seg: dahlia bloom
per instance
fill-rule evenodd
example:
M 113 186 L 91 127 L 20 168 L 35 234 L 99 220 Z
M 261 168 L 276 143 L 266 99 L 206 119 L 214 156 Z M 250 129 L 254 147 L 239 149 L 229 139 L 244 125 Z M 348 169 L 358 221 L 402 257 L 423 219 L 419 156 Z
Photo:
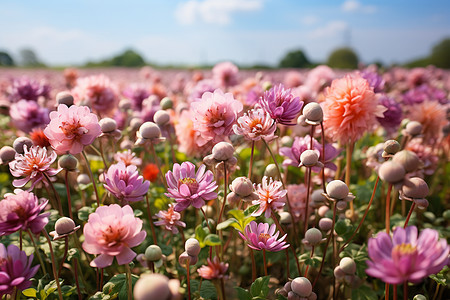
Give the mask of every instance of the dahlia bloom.
M 93 142 L 101 133 L 101 129 L 96 115 L 90 112 L 89 108 L 85 106 L 80 106 L 73 105 L 69 107 L 63 104 L 59 104 L 57 111 L 50 112 L 50 122 L 44 130 L 44 133 L 47 137 L 52 147 L 58 154 L 62 154 L 68 152 L 71 154 L 77 154 L 82 152 L 84 147 L 93 143 Z
M 403 117 L 402 109 L 399 103 L 397 103 L 394 99 L 384 95 L 379 98 L 379 103 L 388 109 L 383 113 L 383 118 L 376 117 L 381 126 L 383 126 L 386 131 L 390 134 L 396 132 L 400 125 L 402 121 Z
M 114 160 L 117 162 L 122 162 L 126 165 L 125 166 L 133 165 L 137 166 L 141 165 L 142 161 L 140 158 L 136 157 L 136 154 L 129 149 L 122 152 L 118 152 L 115 154 L 114 155 Z
M 299 101 L 299 97 L 294 97 L 290 89 L 286 90 L 282 84 L 280 84 L 273 87 L 268 91 L 264 92 L 264 96 L 260 98 L 258 103 L 265 111 L 269 113 L 272 118 L 277 122 L 284 125 L 296 125 L 292 122 L 297 116 L 300 112 L 303 105 L 303 103 Z
M 173 210 L 179 212 L 185 209 L 190 205 L 194 206 L 196 208 L 200 208 L 206 203 L 204 202 L 217 198 L 217 194 L 215 191 L 218 187 L 214 179 L 213 173 L 209 170 L 205 172 L 205 165 L 201 165 L 195 173 L 195 165 L 190 162 L 184 162 L 180 165 L 176 162 L 173 167 L 173 171 L 168 171 L 165 176 L 168 184 L 168 193 L 165 193 L 166 196 L 174 199 L 177 203 Z
M 22 187 L 31 180 L 32 184 L 29 190 L 33 189 L 36 184 L 44 179 L 45 175 L 49 177 L 55 175 L 61 171 L 61 168 L 57 169 L 50 168 L 51 164 L 56 160 L 57 154 L 53 151 L 51 151 L 49 156 L 47 149 L 39 146 L 33 146 L 29 149 L 24 145 L 24 154 L 16 153 L 15 160 L 11 161 L 9 164 L 11 174 L 16 177 L 26 177 L 21 179 L 17 179 L 13 181 L 13 187 Z
M 225 88 L 236 85 L 238 82 L 238 74 L 239 70 L 237 66 L 230 62 L 223 62 L 215 65 L 212 70 L 213 77 L 214 79 L 220 86 Z
M 414 226 L 409 226 L 405 229 L 398 227 L 395 230 L 392 238 L 386 233 L 382 232 L 378 234 L 376 238 L 369 239 L 368 246 L 368 253 L 370 260 L 366 261 L 369 267 L 365 272 L 370 276 L 378 278 L 387 283 L 392 284 L 400 284 L 406 282 L 418 283 L 424 278 L 432 274 L 438 273 L 442 268 L 448 264 L 449 247 L 445 239 L 439 239 L 438 231 L 431 229 L 424 229 L 418 237 L 418 229 Z
M 143 221 L 135 217 L 132 209 L 128 204 L 121 208 L 118 204 L 114 204 L 107 206 L 101 206 L 97 208 L 95 212 L 89 215 L 88 221 L 85 225 L 83 231 L 85 239 L 82 245 L 83 249 L 88 253 L 93 254 L 100 254 L 90 264 L 91 267 L 104 268 L 111 265 L 115 256 L 119 265 L 128 264 L 136 257 L 136 253 L 130 249 L 142 243 L 146 236 L 146 232 L 142 228 Z
M 21 77 L 23 78 L 18 78 L 13 80 L 12 84 L 9 91 L 9 98 L 11 102 L 16 102 L 20 100 L 28 100 L 37 101 L 40 96 L 47 98 L 49 98 L 50 89 L 50 85 L 25 77 Z
M 284 236 L 277 240 L 280 231 L 276 231 L 276 225 L 274 224 L 270 225 L 270 228 L 268 223 L 256 223 L 255 221 L 251 221 L 245 228 L 244 235 L 239 231 L 239 235 L 247 242 L 249 247 L 256 250 L 265 250 L 273 252 L 277 252 L 287 248 L 291 246 L 285 242 L 286 234 Z
M 441 134 L 443 126 L 446 124 L 446 106 L 441 104 L 436 101 L 424 101 L 423 103 L 415 105 L 406 117 L 412 121 L 417 121 L 422 124 L 423 128 L 422 131 L 423 139 L 425 143 L 431 143 L 437 140 Z
M 186 227 L 186 225 L 184 222 L 180 221 L 182 215 L 174 210 L 174 206 L 173 204 L 169 204 L 167 211 L 161 210 L 154 216 L 162 220 L 154 222 L 155 225 L 160 226 L 165 226 L 166 229 L 170 231 L 174 234 L 178 234 L 178 228 L 175 226 Z
M 229 265 L 230 264 L 226 263 L 220 262 L 218 257 L 217 256 L 212 260 L 209 258 L 207 258 L 207 265 L 200 267 L 197 271 L 202 278 L 208 280 L 227 278 L 225 274 L 228 269 Z
M 191 103 L 191 108 L 193 115 L 193 129 L 200 133 L 200 137 L 196 140 L 199 146 L 203 146 L 210 141 L 216 143 L 225 140 L 232 131 L 232 127 L 236 120 L 239 113 L 242 111 L 243 107 L 242 103 L 234 99 L 231 93 L 224 94 L 219 88 L 212 93 L 207 92 L 202 95 L 202 99 Z
M 140 201 L 148 191 L 150 185 L 150 181 L 144 181 L 144 177 L 140 176 L 135 165 L 130 165 L 126 166 L 123 162 L 119 162 L 119 163 L 111 165 L 108 170 L 104 175 L 105 182 L 104 187 L 113 195 L 124 203 Z
M 324 123 L 325 130 L 333 141 L 341 141 L 341 143 L 353 143 L 359 139 L 366 132 L 372 129 L 376 124 L 376 117 L 382 118 L 386 108 L 378 104 L 374 93 L 367 80 L 359 76 L 352 77 L 348 75 L 343 78 L 333 80 L 331 87 L 326 88 L 325 93 L 325 102 L 323 103 Z
M 310 90 L 317 94 L 327 86 L 329 86 L 332 81 L 336 76 L 335 72 L 329 67 L 325 65 L 319 65 L 308 72 L 307 77 L 305 81 L 304 86 L 309 87 Z
M 259 199 L 251 201 L 253 205 L 259 205 L 259 209 L 252 213 L 252 216 L 259 216 L 263 213 L 265 213 L 265 217 L 267 218 L 271 217 L 272 211 L 276 211 L 282 208 L 285 204 L 286 200 L 285 195 L 287 194 L 287 190 L 282 190 L 282 183 L 279 181 L 274 181 L 271 177 L 270 179 L 265 175 L 262 180 L 262 184 L 255 185 L 255 189 Z
M 11 104 L 9 112 L 13 125 L 20 130 L 28 134 L 32 129 L 37 128 L 44 127 L 50 122 L 49 115 L 49 110 L 40 106 L 36 101 L 28 100 L 21 100 L 12 104 Z
M 142 108 L 143 101 L 149 97 L 150 93 L 148 89 L 143 85 L 131 84 L 133 85 L 131 85 L 122 91 L 123 95 L 128 99 L 132 101 L 132 105 L 134 110 L 136 110 L 140 111 Z
M 25 252 L 20 250 L 16 245 L 11 244 L 6 247 L 0 242 L 0 297 L 3 297 L 3 295 L 12 294 L 15 288 L 21 291 L 30 287 L 31 283 L 30 279 L 36 274 L 40 266 L 38 265 L 31 267 L 33 259 L 33 253 L 28 258 Z
M 245 139 L 253 141 L 257 141 L 263 139 L 267 141 L 271 141 L 275 138 L 274 133 L 277 127 L 275 122 L 267 112 L 260 108 L 256 108 L 258 109 L 253 109 L 244 114 L 242 117 L 238 118 L 237 123 L 233 125 L 233 130 L 235 134 L 244 136 Z
M 5 194 L 5 198 L 0 203 L 0 236 L 8 235 L 20 230 L 25 231 L 29 229 L 35 234 L 40 233 L 48 222 L 48 217 L 51 213 L 46 213 L 40 214 L 44 209 L 48 202 L 48 200 L 44 199 L 39 200 L 33 193 L 16 189 L 14 194 L 9 193 Z
M 194 130 L 193 113 L 189 110 L 183 110 L 174 125 L 178 143 L 178 150 L 183 153 L 187 154 L 189 156 L 200 157 L 205 155 L 210 152 L 213 146 L 211 141 L 199 147 L 199 140 L 201 139 L 201 135 L 198 131 Z

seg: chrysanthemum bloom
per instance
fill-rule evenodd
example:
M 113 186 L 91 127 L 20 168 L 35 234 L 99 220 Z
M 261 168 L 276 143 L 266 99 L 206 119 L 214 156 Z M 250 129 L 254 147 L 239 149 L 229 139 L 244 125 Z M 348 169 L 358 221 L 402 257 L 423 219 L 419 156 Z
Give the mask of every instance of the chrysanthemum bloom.
M 333 80 L 332 85 L 325 90 L 325 101 L 323 105 L 325 131 L 333 141 L 339 141 L 342 143 L 353 143 L 359 139 L 366 132 L 372 129 L 376 124 L 376 117 L 382 118 L 386 108 L 378 104 L 374 93 L 367 80 L 359 76 L 352 77 L 348 75 L 343 78 Z
M 290 89 L 286 90 L 282 84 L 280 84 L 273 87 L 268 91 L 265 92 L 263 96 L 259 99 L 258 103 L 265 111 L 269 113 L 272 118 L 278 123 L 285 125 L 296 125 L 293 121 L 297 116 L 300 112 L 303 105 L 303 103 L 299 101 L 299 97 L 294 97 Z
M 57 169 L 50 168 L 51 164 L 56 160 L 57 154 L 51 150 L 49 155 L 46 148 L 42 148 L 38 146 L 33 146 L 29 149 L 24 145 L 24 154 L 16 153 L 15 158 L 9 165 L 11 174 L 16 177 L 26 177 L 21 179 L 17 179 L 13 181 L 13 186 L 18 187 L 22 187 L 31 180 L 32 184 L 29 190 L 33 189 L 36 184 L 44 179 L 45 175 L 49 177 L 55 175 L 61 171 L 61 168 Z
M 265 250 L 269 251 L 274 252 L 280 251 L 291 246 L 284 241 L 287 235 L 287 234 L 277 240 L 280 231 L 276 231 L 276 224 L 269 225 L 268 223 L 259 223 L 259 224 L 253 221 L 246 226 L 244 234 L 239 231 L 239 235 L 247 242 L 249 247 L 256 250 Z
M 262 184 L 255 185 L 255 190 L 259 197 L 259 200 L 253 200 L 252 203 L 254 205 L 259 205 L 259 209 L 252 213 L 252 216 L 260 216 L 263 212 L 266 218 L 271 217 L 272 211 L 276 211 L 280 209 L 285 205 L 286 199 L 287 190 L 282 190 L 282 183 L 266 176 L 264 176 L 262 180 Z
M 177 226 L 184 227 L 186 227 L 186 224 L 184 222 L 180 221 L 182 215 L 174 210 L 174 206 L 173 204 L 169 204 L 167 211 L 161 210 L 154 216 L 161 219 L 162 220 L 154 222 L 155 225 L 160 226 L 165 226 L 166 229 L 170 231 L 174 234 L 178 234 L 178 230 Z
M 219 261 L 219 259 L 217 256 L 212 260 L 208 258 L 207 260 L 207 264 L 201 267 L 196 271 L 198 272 L 200 277 L 207 280 L 220 279 L 228 277 L 225 274 L 228 269 L 229 265 L 228 263 L 224 263 Z
M 142 171 L 142 176 L 143 174 L 144 179 L 151 181 L 149 182 L 154 182 L 157 180 L 159 172 L 159 170 L 156 164 L 152 163 L 150 163 L 146 165 Z
M 20 190 L 15 190 L 15 194 L 7 193 L 2 201 L 0 201 L 0 236 L 11 234 L 19 230 L 25 231 L 29 229 L 35 234 L 39 233 L 45 226 L 48 222 L 48 217 L 51 213 L 46 213 L 40 214 L 44 209 L 48 202 L 48 200 L 44 199 L 39 200 L 33 193 Z
M 304 86 L 308 87 L 317 94 L 318 93 L 327 86 L 329 86 L 332 81 L 336 76 L 335 72 L 329 67 L 325 65 L 319 65 L 308 72 L 307 78 L 306 78 Z
M 138 110 L 139 111 L 142 109 L 142 105 L 143 101 L 149 97 L 150 93 L 148 89 L 145 85 L 141 85 L 133 84 L 128 87 L 122 91 L 124 96 L 132 101 L 132 105 L 134 110 Z
M 146 236 L 146 232 L 142 228 L 143 221 L 135 217 L 132 209 L 128 204 L 121 208 L 118 204 L 114 204 L 107 206 L 101 206 L 97 208 L 95 212 L 89 215 L 88 223 L 85 224 L 83 231 L 85 239 L 82 245 L 83 249 L 88 253 L 93 254 L 100 254 L 90 264 L 91 267 L 104 268 L 111 265 L 115 256 L 119 265 L 128 264 L 136 257 L 136 253 L 130 249 L 142 243 Z
M 28 133 L 34 128 L 40 127 L 44 127 L 50 122 L 49 116 L 49 112 L 47 108 L 40 107 L 40 106 L 36 101 L 28 100 L 21 100 L 17 102 L 12 104 L 11 104 L 9 112 L 10 114 L 11 120 L 14 126 L 23 132 Z
M 39 128 L 34 128 L 30 133 L 30 138 L 35 146 L 39 146 L 43 148 L 49 147 L 51 146 L 49 141 L 47 137 L 45 135 L 43 129 Z
M 52 147 L 59 154 L 63 154 L 68 152 L 71 154 L 77 154 L 82 152 L 84 147 L 93 143 L 93 142 L 101 133 L 101 129 L 96 115 L 90 112 L 89 108 L 85 106 L 80 106 L 73 105 L 69 107 L 63 104 L 60 104 L 57 111 L 50 112 L 50 122 L 44 130 L 45 134 L 49 140 Z
M 210 152 L 213 146 L 213 142 L 209 142 L 199 147 L 199 140 L 201 139 L 201 135 L 198 131 L 194 130 L 193 113 L 189 110 L 183 110 L 174 125 L 178 143 L 178 150 L 183 153 L 187 154 L 188 156 L 201 157 L 205 155 Z
M 205 165 L 201 165 L 195 173 L 195 165 L 190 162 L 184 162 L 180 165 L 175 163 L 173 167 L 173 171 L 168 171 L 165 176 L 168 184 L 168 193 L 165 193 L 166 196 L 174 199 L 177 203 L 173 210 L 179 212 L 185 209 L 190 205 L 194 206 L 196 208 L 200 208 L 205 205 L 205 201 L 213 200 L 217 198 L 217 194 L 215 191 L 218 187 L 214 179 L 213 173 L 209 170 L 205 172 Z
M 438 139 L 443 127 L 446 123 L 445 112 L 446 111 L 445 106 L 435 101 L 425 101 L 422 103 L 414 106 L 406 117 L 411 120 L 421 123 L 423 127 L 422 132 L 423 138 L 425 143 L 432 143 Z
M 125 203 L 130 202 L 134 202 L 142 200 L 144 196 L 148 191 L 150 185 L 150 181 L 144 181 L 144 179 L 139 173 L 136 166 L 132 165 L 126 166 L 123 162 L 119 162 L 119 163 L 111 165 L 108 170 L 104 175 L 105 182 L 104 187 L 113 195 L 120 200 Z
M 28 100 L 37 101 L 40 96 L 47 98 L 49 98 L 50 89 L 50 85 L 25 77 L 21 77 L 23 78 L 18 78 L 13 80 L 12 84 L 9 90 L 9 98 L 11 102 L 16 102 L 20 100 Z
M 258 109 L 253 109 L 244 114 L 242 117 L 238 118 L 237 123 L 233 125 L 233 130 L 235 134 L 242 135 L 245 139 L 253 141 L 257 141 L 262 139 L 267 141 L 271 141 L 275 138 L 274 133 L 277 127 L 275 122 L 267 112 L 260 108 L 256 108 Z
M 31 279 L 37 272 L 40 266 L 38 265 L 31 267 L 33 259 L 33 253 L 28 257 L 25 252 L 20 250 L 16 245 L 10 244 L 7 248 L 0 242 L 0 297 L 3 297 L 3 295 L 12 294 L 15 288 L 21 291 L 31 287 Z
M 135 156 L 137 155 L 129 149 L 122 152 L 118 152 L 115 154 L 114 155 L 114 160 L 117 162 L 122 162 L 127 166 L 131 165 L 140 166 L 142 162 L 143 161 L 139 158 Z
M 439 235 L 437 231 L 432 229 L 424 229 L 418 237 L 418 229 L 414 226 L 409 226 L 405 229 L 399 227 L 395 228 L 392 239 L 386 232 L 379 233 L 376 238 L 369 239 L 368 246 L 368 253 L 370 260 L 366 261 L 369 268 L 365 270 L 368 275 L 378 278 L 387 283 L 392 284 L 398 284 L 407 282 L 418 283 L 424 278 L 437 273 L 448 264 L 449 247 L 445 239 L 439 239 Z
M 230 62 L 223 62 L 215 65 L 212 70 L 214 80 L 222 87 L 226 88 L 232 86 L 236 85 L 238 82 L 238 74 L 239 70 L 237 66 Z
M 191 108 L 193 115 L 193 128 L 201 134 L 197 142 L 199 146 L 203 146 L 210 141 L 214 143 L 220 142 L 227 138 L 232 131 L 232 127 L 236 120 L 239 113 L 242 111 L 243 107 L 242 103 L 234 99 L 232 93 L 223 93 L 219 88 L 212 93 L 207 92 L 202 95 L 202 100 L 191 102 Z
M 379 98 L 379 103 L 388 109 L 383 113 L 383 118 L 377 118 L 378 121 L 384 128 L 389 134 L 395 133 L 399 127 L 402 121 L 403 117 L 402 109 L 399 103 L 397 103 L 394 99 L 387 96 L 388 95 L 384 95 Z

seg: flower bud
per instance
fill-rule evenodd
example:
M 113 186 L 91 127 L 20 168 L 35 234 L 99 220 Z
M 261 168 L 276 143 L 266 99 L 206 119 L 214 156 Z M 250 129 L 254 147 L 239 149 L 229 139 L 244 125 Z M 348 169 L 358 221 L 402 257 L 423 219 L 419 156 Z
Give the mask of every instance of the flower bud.
M 349 188 L 347 186 L 343 181 L 339 180 L 334 180 L 330 182 L 329 182 L 327 186 L 326 187 L 326 193 L 327 193 L 329 197 L 340 200 L 343 199 L 348 196 L 349 192 Z
M 77 182 L 78 184 L 82 184 L 86 185 L 90 183 L 91 182 L 90 177 L 86 174 L 81 174 L 77 176 Z
M 59 104 L 64 104 L 68 106 L 69 106 L 73 105 L 74 101 L 74 99 L 70 92 L 66 91 L 61 91 L 63 92 L 59 92 L 56 96 L 56 102 L 59 106 Z
M 307 299 L 310 300 L 317 300 L 317 294 L 314 292 L 312 292 L 308 297 Z
M 307 297 L 311 294 L 312 290 L 312 286 L 310 282 L 307 278 L 303 277 L 296 277 L 291 283 L 291 287 L 292 291 L 301 297 Z
M 189 256 L 187 252 L 183 252 L 179 257 L 179 263 L 183 266 L 185 266 L 188 260 L 190 265 L 195 265 L 198 261 L 198 256 Z
M 412 121 L 408 122 L 405 128 L 405 132 L 413 137 L 418 135 L 421 134 L 423 128 L 422 124 L 416 121 Z
M 309 102 L 303 109 L 303 115 L 305 116 L 307 124 L 309 120 L 309 122 L 316 123 L 310 125 L 315 125 L 323 121 L 323 111 L 321 107 L 318 103 L 314 102 Z
M 319 207 L 326 201 L 326 197 L 321 193 L 325 192 L 321 189 L 317 189 L 319 190 L 314 190 L 311 195 L 311 201 L 310 206 L 314 207 L 315 208 Z
M 305 150 L 300 156 L 300 158 L 301 164 L 307 167 L 312 167 L 316 165 L 318 161 L 319 156 L 316 151 L 312 150 Z
M 287 292 L 291 291 L 291 281 L 288 281 L 284 286 L 284 290 Z
M 235 179 L 234 179 L 231 185 L 231 190 L 241 197 L 245 197 L 249 195 L 253 192 L 253 185 L 251 181 L 246 177 L 239 177 Z
M 173 108 L 173 102 L 169 97 L 165 97 L 160 101 L 160 105 L 163 110 L 167 110 Z
M 264 173 L 265 176 L 275 178 L 279 175 L 278 174 L 277 168 L 275 164 L 270 164 L 266 166 Z
M 76 170 L 78 162 L 78 159 L 74 156 L 70 154 L 65 154 L 67 155 L 63 155 L 58 159 L 58 163 L 60 167 L 67 170 L 68 171 L 72 171 Z
M 338 201 L 337 200 L 336 205 L 337 210 L 342 211 L 346 209 L 347 207 L 347 202 L 345 201 Z
M 346 274 L 343 271 L 340 267 L 341 266 L 337 266 L 337 268 L 336 266 L 333 272 L 334 273 L 334 277 L 338 280 L 342 280 Z
M 188 255 L 193 256 L 198 256 L 201 250 L 201 248 L 198 240 L 194 238 L 189 238 L 185 243 L 185 249 Z
M 280 222 L 281 224 L 285 224 L 287 225 L 292 223 L 292 217 L 290 213 L 284 211 L 279 213 L 280 217 Z
M 392 160 L 393 161 L 387 161 L 382 164 L 379 168 L 378 172 L 380 179 L 389 183 L 394 184 L 392 183 L 397 183 L 403 180 L 406 173 L 404 167 L 399 163 Z
M 323 231 L 327 232 L 328 231 L 332 228 L 332 219 L 328 218 L 323 218 L 319 220 L 319 228 Z
M 293 143 L 293 141 L 292 137 L 288 136 L 283 136 L 281 139 L 281 145 L 284 147 L 291 147 Z
M 418 294 L 414 296 L 413 300 L 427 300 L 427 299 L 424 295 L 420 294 Z
M 130 128 L 134 131 L 136 131 L 140 129 L 140 127 L 143 123 L 142 119 L 137 117 L 133 117 L 130 121 Z
M 272 83 L 269 81 L 265 81 L 264 83 L 263 81 L 262 87 L 264 91 L 267 91 L 271 89 L 272 87 Z
M 161 133 L 160 129 L 157 124 L 156 124 L 152 122 L 145 122 L 140 126 L 139 131 L 140 135 L 145 139 L 151 139 L 160 137 Z
M 309 243 L 311 246 L 315 246 L 321 242 L 322 240 L 322 234 L 319 229 L 315 228 L 311 228 L 307 230 L 305 234 L 305 238 Z
M 345 257 L 340 261 L 339 266 L 345 274 L 350 275 L 354 275 L 356 271 L 356 264 L 354 260 L 352 258 L 348 257 Z
M 15 139 L 13 143 L 13 147 L 16 152 L 20 154 L 24 154 L 24 146 L 27 146 L 28 150 L 31 146 L 32 148 L 33 143 L 32 140 L 27 137 L 19 137 Z
M 55 230 L 58 235 L 62 235 L 67 234 L 71 232 L 75 229 L 76 226 L 73 220 L 67 217 L 62 217 L 58 219 L 55 224 Z
M 396 153 L 392 159 L 393 161 L 401 164 L 407 173 L 414 171 L 421 165 L 420 160 L 417 155 L 413 152 L 408 150 L 403 150 L 397 153 Z
M 132 108 L 132 104 L 131 100 L 124 98 L 125 99 L 121 99 L 118 105 L 119 109 L 123 111 L 124 111 L 128 110 Z
M 288 295 L 287 299 L 290 300 L 302 300 L 299 295 L 298 295 L 294 292 L 293 291 L 289 291 L 288 294 Z
M 168 112 L 164 110 L 158 110 L 154 115 L 153 119 L 158 126 L 162 127 L 166 125 L 170 122 L 170 116 Z
M 110 133 L 116 130 L 117 129 L 117 125 L 116 121 L 110 118 L 104 118 L 99 121 L 99 125 L 101 126 L 101 131 L 104 133 Z
M 167 277 L 161 274 L 154 273 L 152 274 L 143 274 L 137 281 L 134 287 L 133 293 L 134 299 L 139 300 L 159 299 L 164 300 L 169 300 L 171 297 L 171 291 L 169 287 L 169 281 Z
M 324 217 L 326 213 L 330 210 L 328 206 L 322 205 L 323 206 L 319 207 L 318 211 L 318 215 L 321 217 Z
M 417 177 L 413 177 L 413 178 L 408 179 L 402 187 L 402 191 L 405 196 L 411 198 L 424 198 L 428 195 L 429 191 L 429 189 L 427 183 L 421 178 Z
M 16 152 L 13 147 L 7 146 L 3 146 L 0 150 L 0 163 L 5 164 L 10 162 L 14 160 L 15 158 Z
M 229 143 L 225 142 L 219 142 L 212 148 L 212 152 L 213 158 L 219 161 L 224 161 L 230 159 L 233 155 L 234 151 L 234 147 Z
M 162 251 L 160 247 L 156 245 L 151 245 L 147 247 L 145 251 L 145 259 L 150 261 L 155 262 L 161 259 L 162 257 Z
M 384 151 L 388 154 L 393 155 L 397 153 L 400 149 L 401 147 L 399 143 L 395 140 L 389 140 L 384 143 Z

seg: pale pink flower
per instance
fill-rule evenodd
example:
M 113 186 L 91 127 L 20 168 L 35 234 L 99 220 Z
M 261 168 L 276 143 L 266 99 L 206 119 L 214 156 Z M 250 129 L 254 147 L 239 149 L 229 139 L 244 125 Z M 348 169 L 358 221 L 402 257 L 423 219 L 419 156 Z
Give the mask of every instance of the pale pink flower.
M 257 200 L 253 200 L 252 203 L 254 205 L 259 205 L 259 209 L 252 213 L 252 216 L 260 216 L 263 212 L 266 218 L 270 218 L 272 213 L 280 209 L 285 205 L 286 199 L 287 190 L 282 189 L 282 183 L 266 176 L 264 176 L 262 180 L 262 184 L 255 185 L 256 192 L 260 198 Z
M 204 156 L 211 151 L 213 146 L 211 141 L 199 147 L 199 140 L 201 139 L 201 135 L 198 131 L 194 130 L 193 113 L 189 110 L 183 110 L 174 125 L 177 138 L 178 142 L 178 151 L 182 152 L 189 156 L 200 157 Z
M 118 152 L 115 154 L 114 155 L 114 160 L 117 162 L 122 162 L 127 166 L 131 165 L 140 166 L 142 162 L 143 161 L 139 158 L 135 156 L 137 155 L 129 149 L 122 152 Z
M 197 271 L 202 278 L 208 280 L 227 278 L 225 274 L 228 269 L 229 265 L 230 264 L 226 263 L 220 262 L 218 257 L 216 256 L 212 261 L 209 257 L 207 260 L 207 265 L 200 267 Z
M 236 85 L 238 82 L 238 78 L 237 78 L 239 70 L 237 66 L 230 62 L 223 62 L 215 65 L 212 70 L 214 80 L 222 87 L 226 88 L 232 86 Z
M 272 119 L 269 113 L 260 108 L 256 108 L 258 109 L 253 109 L 244 114 L 243 116 L 238 118 L 237 123 L 233 125 L 234 134 L 243 135 L 245 139 L 253 141 L 263 140 L 270 141 L 276 138 L 274 135 L 277 127 L 276 126 L 275 120 Z
M 80 107 L 75 105 L 68 107 L 64 104 L 60 104 L 57 111 L 50 112 L 50 122 L 45 129 L 44 133 L 47 137 L 53 149 L 59 154 L 68 153 L 73 154 L 77 154 L 83 151 L 84 146 L 90 145 L 101 133 L 101 129 L 96 115 L 90 112 L 89 108 L 85 106 Z
M 162 220 L 154 222 L 155 225 L 160 226 L 165 226 L 166 230 L 170 230 L 173 234 L 177 234 L 179 232 L 177 226 L 182 227 L 186 227 L 186 224 L 184 222 L 180 221 L 181 217 L 180 213 L 174 210 L 174 206 L 173 204 L 169 204 L 167 211 L 161 210 L 154 216 Z

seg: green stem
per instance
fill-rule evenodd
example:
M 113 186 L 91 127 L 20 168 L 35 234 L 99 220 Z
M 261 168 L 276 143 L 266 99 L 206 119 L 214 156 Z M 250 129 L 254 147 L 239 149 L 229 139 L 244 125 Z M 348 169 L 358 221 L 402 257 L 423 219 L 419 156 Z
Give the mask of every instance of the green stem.
M 125 264 L 126 267 L 127 281 L 128 284 L 127 289 L 128 300 L 132 300 L 132 279 L 131 270 L 129 264 Z
M 44 228 L 42 231 L 49 245 L 50 253 L 51 256 L 53 273 L 57 287 L 59 298 L 61 300 L 63 300 L 62 293 L 60 285 L 59 278 L 56 268 L 56 261 L 54 255 L 53 249 L 50 238 L 46 230 Z
M 87 156 L 84 150 L 82 151 L 82 155 L 85 161 L 87 168 L 89 176 L 93 184 L 94 192 L 96 196 L 97 206 L 98 207 L 100 207 L 100 200 L 97 189 L 96 182 L 95 182 L 93 174 L 91 169 L 90 166 Z
M 266 254 L 266 250 L 264 249 L 262 249 L 263 255 L 264 271 L 265 276 L 269 275 L 268 274 L 267 271 L 267 267 Z
M 252 141 L 251 152 L 250 160 L 249 164 L 248 179 L 251 180 L 252 171 L 253 165 L 254 149 L 255 141 Z
M 33 237 L 33 234 L 29 228 L 27 231 L 29 235 L 35 249 L 35 252 L 38 258 L 40 265 L 42 268 L 44 275 L 47 275 L 47 271 L 46 270 L 45 265 L 38 247 Z
M 43 173 L 43 174 L 50 186 L 57 202 L 57 208 L 59 212 L 59 213 L 62 217 L 64 215 L 63 212 L 62 207 L 61 200 L 58 193 L 57 192 L 53 184 L 50 179 L 47 175 L 48 174 Z M 44 184 L 45 186 L 45 183 Z
M 154 244 L 157 245 L 157 239 L 154 226 L 152 219 L 152 213 L 151 215 L 150 205 L 149 201 L 148 194 L 146 194 L 146 206 L 149 220 L 149 224 L 151 229 L 153 241 Z

